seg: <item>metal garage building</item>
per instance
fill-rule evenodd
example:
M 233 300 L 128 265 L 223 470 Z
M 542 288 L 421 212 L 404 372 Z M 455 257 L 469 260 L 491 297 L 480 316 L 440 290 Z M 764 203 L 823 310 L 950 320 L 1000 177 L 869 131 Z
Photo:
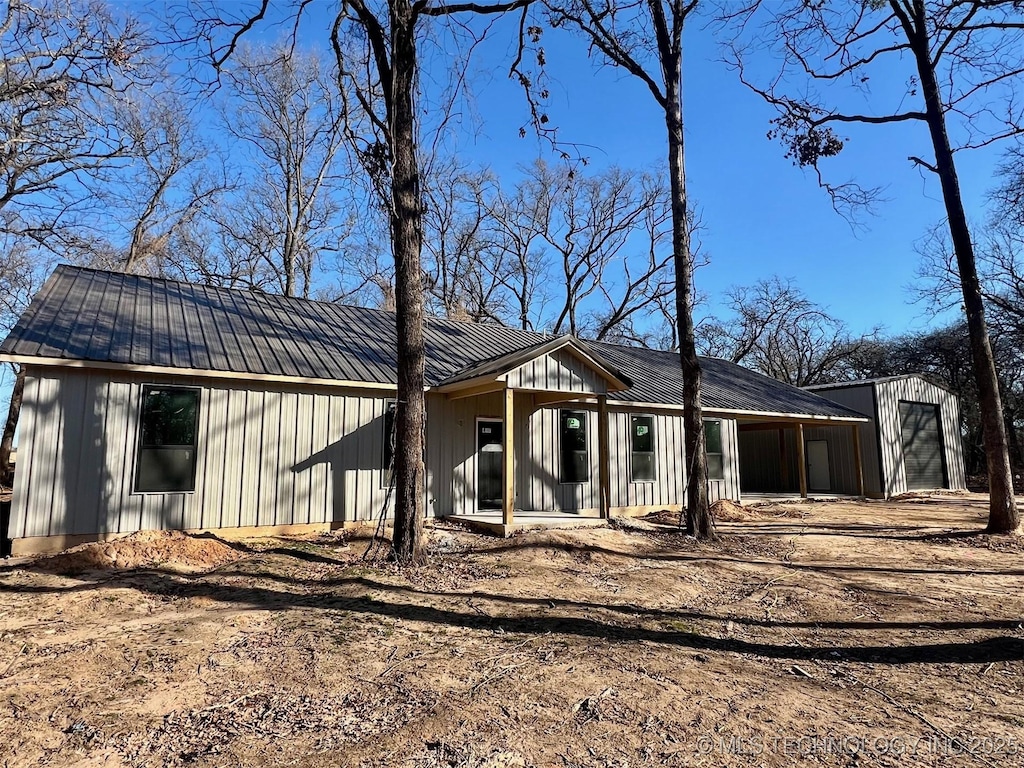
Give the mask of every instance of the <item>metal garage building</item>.
M 887 498 L 913 490 L 964 489 L 966 484 L 962 445 L 959 428 L 959 404 L 956 395 L 916 374 L 811 387 L 807 389 L 869 417 L 871 421 L 858 427 L 866 495 Z M 824 428 L 821 437 L 829 443 L 848 443 L 847 431 Z

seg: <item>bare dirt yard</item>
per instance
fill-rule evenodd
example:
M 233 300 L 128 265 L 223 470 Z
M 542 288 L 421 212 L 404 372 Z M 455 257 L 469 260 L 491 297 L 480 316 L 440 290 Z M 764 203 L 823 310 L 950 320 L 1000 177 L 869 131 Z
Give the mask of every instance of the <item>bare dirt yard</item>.
M 453 766 L 505 768 L 532 766 L 1024 765 L 1024 548 L 1020 540 L 968 534 L 984 527 L 984 498 L 976 495 L 935 497 L 891 503 L 799 503 L 727 512 L 716 544 L 698 545 L 656 518 L 621 527 L 535 532 L 501 540 L 439 525 L 430 531 L 430 565 L 405 571 L 360 561 L 367 542 L 349 536 L 251 541 L 244 545 L 155 534 L 0 569 L 0 766 Z

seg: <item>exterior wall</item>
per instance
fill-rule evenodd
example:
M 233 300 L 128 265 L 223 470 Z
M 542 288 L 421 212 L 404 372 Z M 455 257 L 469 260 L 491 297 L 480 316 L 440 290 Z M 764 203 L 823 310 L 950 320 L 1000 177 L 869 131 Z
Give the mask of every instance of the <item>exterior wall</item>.
M 598 492 L 598 414 L 594 405 L 570 403 L 537 407 L 530 393 L 517 392 L 514 401 L 515 424 L 516 510 L 597 513 L 600 503 Z M 609 414 L 610 499 L 612 508 L 668 507 L 685 503 L 685 471 L 682 418 L 678 412 L 650 410 L 621 410 L 612 408 Z M 476 422 L 477 418 L 503 418 L 503 394 L 499 392 L 451 401 L 440 395 L 428 395 L 428 510 L 438 516 L 476 513 Z M 590 478 L 586 483 L 559 483 L 559 411 L 563 409 L 586 411 Z M 630 414 L 654 415 L 656 480 L 652 482 L 631 482 Z M 710 500 L 739 499 L 739 471 L 735 420 L 722 419 L 724 480 L 709 481 Z
M 481 418 L 503 419 L 503 392 L 496 392 L 474 397 L 451 400 L 440 394 L 427 394 L 427 427 L 426 442 L 427 492 L 426 508 L 429 515 L 471 514 L 476 511 L 476 419 Z
M 858 495 L 858 489 L 852 430 L 849 426 L 811 427 L 804 428 L 805 443 L 814 440 L 824 440 L 828 446 L 831 488 L 828 493 L 851 495 Z
M 216 383 L 206 380 L 30 368 L 27 380 L 21 427 L 22 445 L 9 534 L 11 538 L 123 533 L 143 529 L 199 529 L 344 523 L 375 518 L 385 500 L 382 479 L 383 418 L 388 397 L 383 393 L 346 394 L 324 389 L 280 390 L 264 384 Z M 201 390 L 198 420 L 196 490 L 189 493 L 133 493 L 142 388 L 147 383 L 195 386 Z
M 596 394 L 603 394 L 607 392 L 607 383 L 593 368 L 566 349 L 560 349 L 533 360 L 507 373 L 505 379 L 509 387 L 516 389 L 525 389 Z
M 739 473 L 742 493 L 799 493 L 799 482 L 795 430 L 784 426 L 780 445 L 779 429 L 740 430 L 738 434 L 739 456 Z
M 816 394 L 845 406 L 872 420 L 859 426 L 865 494 L 874 497 L 882 497 L 886 495 L 883 488 L 880 460 L 878 428 L 876 422 L 876 406 L 874 385 L 866 384 L 853 387 L 813 390 Z
M 792 425 L 780 425 L 776 428 L 739 431 L 739 444 L 741 488 L 744 493 L 799 493 L 799 474 L 796 430 Z M 804 443 L 821 439 L 828 444 L 830 487 L 827 493 L 856 495 L 858 491 L 852 431 L 850 426 L 836 426 L 814 427 L 804 425 Z M 865 448 L 862 435 L 862 453 Z M 779 427 L 782 432 L 781 445 Z M 865 471 L 865 489 L 867 476 Z
M 941 431 L 948 487 L 952 489 L 965 489 L 966 483 L 962 445 L 959 428 L 959 405 L 955 395 L 916 376 L 876 383 L 876 394 L 878 405 L 878 426 L 880 438 L 879 442 L 883 477 L 885 481 L 884 493 L 888 497 L 907 492 L 907 483 L 902 448 L 902 435 L 899 411 L 899 401 L 935 404 L 939 406 Z
M 388 393 L 316 387 L 275 388 L 267 384 L 70 369 L 29 369 L 22 414 L 21 447 L 9 534 L 10 538 L 69 537 L 101 538 L 146 529 L 212 530 L 305 526 L 331 527 L 377 519 L 386 497 L 381 466 Z M 515 394 L 516 509 L 533 511 L 554 510 L 595 514 L 599 506 L 598 417 L 595 405 L 535 405 L 532 393 Z M 678 506 L 685 503 L 682 415 L 675 411 L 610 409 L 611 507 L 623 509 Z M 133 493 L 143 388 L 145 384 L 188 386 L 200 389 L 197 435 L 196 490 L 188 493 Z M 503 392 L 455 400 L 427 393 L 427 515 L 466 514 L 476 511 L 476 420 L 481 417 L 503 418 Z M 562 407 L 588 412 L 590 480 L 579 484 L 560 484 L 558 418 Z M 655 416 L 656 481 L 630 482 L 629 416 L 634 412 Z M 725 479 L 709 482 L 710 499 L 740 499 L 736 422 L 721 418 Z

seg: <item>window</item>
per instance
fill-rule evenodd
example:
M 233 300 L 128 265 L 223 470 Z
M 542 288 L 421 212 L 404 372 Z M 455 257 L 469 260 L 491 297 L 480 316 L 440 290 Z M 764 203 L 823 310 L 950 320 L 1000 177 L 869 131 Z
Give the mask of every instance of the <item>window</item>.
M 653 427 L 654 421 L 652 416 L 641 416 L 633 415 L 631 419 L 631 477 L 634 482 L 647 482 L 656 480 L 656 474 L 654 452 L 654 440 Z
M 721 422 L 717 420 L 704 420 L 708 480 L 724 480 L 724 466 L 722 449 Z
M 562 410 L 560 414 L 560 447 L 561 451 L 560 472 L 560 483 L 581 483 L 589 481 L 589 460 L 587 438 L 587 411 L 572 411 Z
M 396 401 L 387 401 L 383 418 L 382 461 L 382 487 L 388 487 L 393 483 L 394 473 L 395 423 L 396 419 Z
M 144 386 L 143 391 L 140 435 L 135 484 L 135 492 L 189 492 L 195 489 L 196 454 L 199 390 L 175 387 Z

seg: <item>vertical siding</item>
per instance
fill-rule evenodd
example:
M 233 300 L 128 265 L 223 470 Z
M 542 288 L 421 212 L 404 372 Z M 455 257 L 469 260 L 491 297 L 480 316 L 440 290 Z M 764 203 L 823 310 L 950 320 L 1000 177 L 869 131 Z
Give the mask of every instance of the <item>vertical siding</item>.
M 914 376 L 876 384 L 881 458 L 886 497 L 906 492 L 907 488 L 906 474 L 902 451 L 902 437 L 899 409 L 899 401 L 937 404 L 939 409 L 948 486 L 953 489 L 966 488 L 966 482 L 961 438 L 959 428 L 959 406 L 955 395 L 918 377 Z
M 324 389 L 289 390 L 262 385 L 75 371 L 30 370 L 26 386 L 18 480 L 16 484 L 11 531 L 13 537 L 128 532 L 141 529 L 220 528 L 374 520 L 379 513 L 387 492 L 382 486 L 383 421 L 389 395 L 345 393 Z M 598 419 L 595 407 L 578 405 L 536 407 L 530 392 L 515 394 L 517 510 L 594 510 L 599 506 Z M 133 493 L 143 386 L 149 383 L 200 388 L 196 484 L 194 493 Z M 502 392 L 458 400 L 427 394 L 427 511 L 432 514 L 472 513 L 476 504 L 476 422 L 479 417 L 503 418 Z M 654 415 L 657 480 L 651 484 L 631 482 L 630 411 L 614 409 L 609 414 L 612 506 L 624 507 L 684 504 L 685 476 L 682 417 L 678 412 L 643 411 Z M 562 484 L 559 480 L 559 411 L 564 407 L 587 412 L 590 479 L 584 484 Z M 739 455 L 735 420 L 721 419 L 726 480 L 710 482 L 710 498 L 739 498 Z
M 144 529 L 209 528 L 373 520 L 379 513 L 385 497 L 381 468 L 383 418 L 388 396 L 363 396 L 325 391 L 284 391 L 243 384 L 212 385 L 207 381 L 120 376 L 75 371 L 54 373 L 29 370 L 21 428 L 22 444 L 10 529 L 12 537 L 125 532 Z M 148 383 L 200 387 L 196 487 L 193 493 L 133 494 L 142 389 Z
M 875 397 L 873 385 L 868 384 L 859 386 L 837 389 L 816 390 L 814 393 L 845 406 L 869 418 L 870 422 L 859 425 L 865 492 L 869 496 L 880 496 L 887 495 L 883 488 L 879 446 L 879 428 L 875 421 Z
M 427 394 L 427 502 L 434 515 L 470 514 L 476 511 L 476 424 L 478 418 L 503 419 L 503 393 L 497 392 L 474 397 L 451 400 L 440 394 Z M 515 407 L 520 409 L 525 399 L 521 396 L 516 398 Z M 521 452 L 517 450 L 517 464 Z
M 509 386 L 516 389 L 531 389 L 551 391 L 563 391 L 596 394 L 606 393 L 607 385 L 603 378 L 596 373 L 592 367 L 567 350 L 562 349 L 534 359 L 507 374 L 506 379 Z
M 818 440 L 825 441 L 828 446 L 830 485 L 829 493 L 854 495 L 858 493 L 852 429 L 846 426 L 821 427 L 805 428 L 805 441 Z

